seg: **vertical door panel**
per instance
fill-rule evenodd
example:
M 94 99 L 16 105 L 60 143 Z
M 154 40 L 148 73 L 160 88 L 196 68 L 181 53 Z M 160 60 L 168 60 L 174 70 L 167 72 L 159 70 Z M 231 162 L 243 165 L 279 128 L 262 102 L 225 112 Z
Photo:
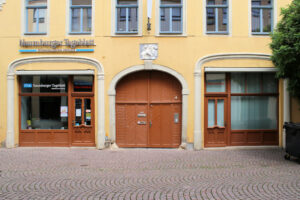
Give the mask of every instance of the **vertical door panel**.
M 147 143 L 147 106 L 144 104 L 117 104 L 116 107 L 116 116 L 117 114 L 116 122 L 117 140 L 117 144 L 121 147 L 136 147 L 134 146 L 146 147 Z M 146 116 L 144 117 L 138 117 L 140 116 Z M 142 123 L 144 122 L 145 124 Z

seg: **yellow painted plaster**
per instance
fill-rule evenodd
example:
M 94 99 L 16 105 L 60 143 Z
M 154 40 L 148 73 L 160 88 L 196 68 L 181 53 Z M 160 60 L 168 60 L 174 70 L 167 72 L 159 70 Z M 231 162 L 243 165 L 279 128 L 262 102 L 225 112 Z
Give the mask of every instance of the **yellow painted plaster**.
M 153 0 L 152 18 L 151 20 L 152 28 L 151 32 L 146 30 L 147 18 L 147 1 L 143 0 L 142 5 L 143 19 L 142 36 L 111 36 L 111 28 L 114 23 L 111 19 L 112 9 L 110 0 L 95 0 L 94 22 L 92 35 L 79 35 L 73 36 L 67 34 L 67 26 L 69 17 L 66 15 L 67 7 L 67 0 L 48 0 L 49 4 L 49 29 L 47 35 L 23 35 L 24 14 L 23 0 L 7 0 L 0 14 L 0 130 L 0 143 L 4 142 L 6 135 L 6 104 L 7 85 L 6 75 L 9 64 L 17 59 L 35 56 L 59 56 L 63 55 L 72 56 L 82 56 L 96 59 L 103 65 L 105 74 L 105 118 L 106 134 L 109 135 L 109 103 L 107 94 L 108 88 L 113 77 L 121 71 L 131 66 L 139 65 L 144 63 L 139 58 L 139 44 L 144 43 L 157 43 L 159 47 L 159 57 L 153 63 L 171 68 L 181 74 L 187 82 L 190 92 L 188 99 L 188 124 L 187 138 L 188 142 L 193 142 L 194 116 L 194 92 L 194 72 L 197 61 L 202 57 L 213 54 L 226 53 L 259 53 L 272 54 L 269 48 L 270 36 L 250 36 L 249 15 L 250 9 L 249 4 L 250 0 L 231 0 L 231 4 L 232 16 L 231 21 L 232 27 L 229 35 L 205 35 L 203 20 L 205 11 L 203 8 L 203 1 L 195 0 L 187 0 L 186 11 L 187 19 L 186 23 L 187 31 L 186 37 L 178 36 L 156 36 L 154 31 L 159 28 L 155 18 L 159 15 L 156 13 L 157 1 Z M 95 53 L 31 53 L 25 54 L 19 53 L 19 40 L 24 39 L 28 41 L 47 40 L 82 39 L 94 39 L 96 44 Z M 272 67 L 271 62 L 267 61 L 251 60 L 253 61 L 237 60 L 233 62 L 221 60 L 207 63 L 207 66 L 226 67 Z M 18 69 L 45 69 L 50 70 L 59 69 L 63 70 L 74 69 L 91 69 L 92 67 L 82 64 L 65 63 L 61 64 L 55 63 L 42 64 L 35 63 L 18 67 Z M 292 0 L 276 0 L 276 19 L 280 18 L 280 8 L 286 6 Z

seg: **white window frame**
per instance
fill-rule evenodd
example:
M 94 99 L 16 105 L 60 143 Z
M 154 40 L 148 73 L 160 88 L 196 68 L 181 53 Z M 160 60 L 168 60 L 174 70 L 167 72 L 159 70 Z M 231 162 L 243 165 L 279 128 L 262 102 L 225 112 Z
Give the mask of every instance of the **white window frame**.
M 249 23 L 249 36 L 270 36 L 270 32 L 271 33 L 273 32 L 275 27 L 276 27 L 277 11 L 276 13 L 277 7 L 277 0 L 271 0 L 271 6 L 261 6 L 260 5 L 261 9 L 267 8 L 271 9 L 271 31 L 269 32 L 252 32 L 252 0 L 249 0 L 248 4 L 249 4 Z M 261 16 L 261 11 L 260 10 L 260 14 Z M 259 25 L 262 26 L 262 25 L 263 24 Z M 263 17 L 259 17 L 261 18 Z
M 213 32 L 207 31 L 207 9 L 207 0 L 203 0 L 203 31 L 204 35 L 211 36 L 230 36 L 232 35 L 232 0 L 227 0 L 227 31 L 225 32 Z
M 143 18 L 143 4 L 143 0 L 137 0 L 138 10 L 138 26 L 137 31 L 133 32 L 118 32 L 117 29 L 117 14 L 116 10 L 117 4 L 117 0 L 111 0 L 111 20 L 112 18 L 111 25 L 111 35 L 114 36 L 127 37 L 131 37 L 142 36 L 142 32 Z
M 181 0 L 181 16 L 182 20 L 181 25 L 181 32 L 161 32 L 160 29 L 160 20 L 161 4 L 161 0 L 156 0 L 155 3 L 156 11 L 155 30 L 155 35 L 158 36 L 176 37 L 181 36 L 187 36 L 187 30 L 186 32 L 187 26 L 187 11 L 186 13 L 187 5 L 187 0 Z
M 28 32 L 27 30 L 28 26 L 28 22 L 27 5 L 27 1 L 29 0 L 22 0 L 22 8 L 21 18 L 21 22 L 23 22 L 21 26 L 21 31 L 22 29 L 23 36 L 36 36 L 34 35 L 47 36 L 49 33 L 49 28 L 50 20 L 49 22 L 50 16 L 50 11 L 49 7 L 50 3 L 50 0 L 47 0 L 46 10 L 47 16 L 45 19 L 46 21 L 46 32 Z
M 71 32 L 71 14 L 71 0 L 66 0 L 66 29 L 65 31 L 67 36 L 75 36 L 75 37 L 79 35 L 83 35 L 94 36 L 94 32 L 95 16 L 95 1 L 97 0 L 92 0 L 92 11 L 91 18 L 92 16 L 91 23 L 91 32 Z

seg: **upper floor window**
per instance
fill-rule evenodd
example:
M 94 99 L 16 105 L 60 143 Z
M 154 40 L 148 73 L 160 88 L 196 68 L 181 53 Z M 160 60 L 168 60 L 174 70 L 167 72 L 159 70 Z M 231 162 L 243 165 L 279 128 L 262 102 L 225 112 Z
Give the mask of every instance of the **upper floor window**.
M 182 28 L 183 24 L 182 13 L 183 9 L 182 8 L 182 0 L 161 0 L 160 3 L 160 33 L 182 33 Z
M 224 34 L 228 33 L 228 1 L 226 0 L 207 0 L 206 5 L 206 32 L 209 33 L 219 33 Z
M 115 0 L 117 1 L 116 8 L 116 33 L 137 33 L 138 31 L 138 1 L 136 0 Z
M 70 0 L 71 2 L 70 10 L 71 12 L 70 21 L 71 19 L 71 29 L 70 33 L 73 34 L 90 34 L 92 30 L 92 0 Z
M 272 0 L 252 0 L 252 9 L 251 13 L 252 19 L 252 34 L 269 34 L 272 30 L 272 20 L 273 16 L 272 11 L 273 9 L 272 4 Z
M 46 34 L 47 32 L 47 0 L 26 0 L 26 31 L 24 31 L 28 34 Z

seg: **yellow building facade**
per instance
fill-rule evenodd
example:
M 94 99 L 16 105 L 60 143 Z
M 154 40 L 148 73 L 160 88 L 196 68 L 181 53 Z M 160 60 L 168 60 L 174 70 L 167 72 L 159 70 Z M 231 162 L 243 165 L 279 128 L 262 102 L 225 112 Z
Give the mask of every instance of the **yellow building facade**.
M 270 35 L 280 17 L 280 8 L 288 6 L 291 0 L 228 0 L 223 1 L 199 0 L 24 0 L 1 0 L 0 5 L 0 90 L 0 140 L 1 146 L 10 148 L 20 146 L 95 146 L 102 150 L 107 143 L 122 147 L 177 147 L 200 149 L 205 147 L 269 145 L 284 146 L 283 121 L 290 121 L 289 96 L 283 80 L 271 79 L 276 71 L 270 59 Z

